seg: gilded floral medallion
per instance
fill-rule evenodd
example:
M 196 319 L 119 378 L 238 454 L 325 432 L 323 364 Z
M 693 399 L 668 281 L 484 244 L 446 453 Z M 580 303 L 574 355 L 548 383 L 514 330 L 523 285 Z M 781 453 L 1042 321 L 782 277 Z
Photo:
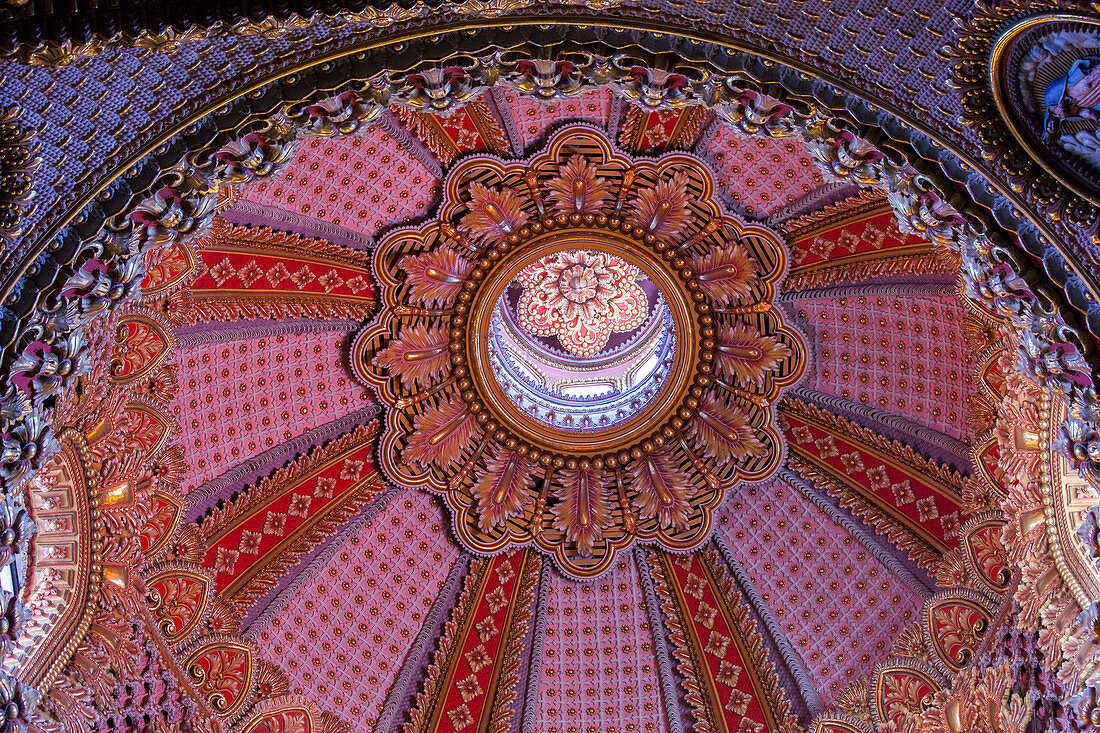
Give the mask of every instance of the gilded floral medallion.
M 603 132 L 577 124 L 555 133 L 545 150 L 522 162 L 481 156 L 464 159 L 449 173 L 436 219 L 416 228 L 394 231 L 373 253 L 382 311 L 353 341 L 352 362 L 357 374 L 389 407 L 379 461 L 390 480 L 440 493 L 453 512 L 456 535 L 473 552 L 490 555 L 518 545 L 533 545 L 552 555 L 564 572 L 583 578 L 606 571 L 616 552 L 639 540 L 679 552 L 697 547 L 710 534 L 712 512 L 738 482 L 761 480 L 777 470 L 783 451 L 773 407 L 782 391 L 805 371 L 805 346 L 773 302 L 786 268 L 786 249 L 774 233 L 732 218 L 715 199 L 712 174 L 697 158 L 679 152 L 637 161 L 617 150 Z

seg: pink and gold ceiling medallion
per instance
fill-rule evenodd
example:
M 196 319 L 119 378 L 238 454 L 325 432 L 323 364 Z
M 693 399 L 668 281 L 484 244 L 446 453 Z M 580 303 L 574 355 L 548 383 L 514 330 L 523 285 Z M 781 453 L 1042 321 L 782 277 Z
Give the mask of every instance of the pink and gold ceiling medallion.
M 452 510 L 457 537 L 474 553 L 491 554 L 531 544 L 553 556 L 563 571 L 578 578 L 594 576 L 609 568 L 616 552 L 638 541 L 681 552 L 697 547 L 711 532 L 711 515 L 732 485 L 767 478 L 779 465 L 783 449 L 773 407 L 782 389 L 796 382 L 805 369 L 805 346 L 773 302 L 786 269 L 786 250 L 775 234 L 727 215 L 714 197 L 714 177 L 698 159 L 681 153 L 634 161 L 596 129 L 575 124 L 554 134 L 546 149 L 523 162 L 484 156 L 466 158 L 449 173 L 437 218 L 417 228 L 392 232 L 373 253 L 382 311 L 353 341 L 352 367 L 389 407 L 379 462 L 390 480 L 440 493 Z

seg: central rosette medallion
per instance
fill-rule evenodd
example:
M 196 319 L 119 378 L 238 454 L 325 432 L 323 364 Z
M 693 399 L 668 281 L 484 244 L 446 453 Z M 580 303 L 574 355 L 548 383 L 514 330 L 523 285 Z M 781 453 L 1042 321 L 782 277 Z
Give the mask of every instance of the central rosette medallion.
M 611 333 L 626 333 L 639 325 L 647 318 L 646 297 L 637 283 L 639 271 L 620 258 L 604 253 L 581 250 L 556 253 L 534 262 L 519 273 L 518 281 L 524 288 L 517 307 L 520 325 L 530 333 L 540 336 L 556 335 L 564 349 L 580 357 L 592 356 L 604 348 Z
M 573 125 L 554 134 L 546 149 L 525 161 L 503 161 L 488 156 L 465 158 L 448 174 L 437 218 L 417 228 L 395 231 L 378 244 L 373 257 L 383 309 L 356 338 L 352 355 L 356 375 L 375 388 L 390 410 L 378 460 L 390 480 L 439 493 L 454 513 L 456 534 L 472 551 L 486 554 L 531 544 L 553 555 L 563 571 L 579 577 L 606 571 L 617 551 L 639 540 L 682 551 L 698 546 L 710 533 L 712 512 L 737 482 L 763 479 L 777 469 L 783 451 L 772 408 L 782 389 L 802 376 L 805 347 L 772 302 L 785 269 L 785 249 L 774 233 L 732 218 L 715 200 L 712 175 L 700 161 L 683 153 L 636 161 L 617 150 L 601 131 Z
M 539 258 L 523 267 L 501 293 L 493 312 L 488 335 L 490 365 L 503 393 L 518 410 L 544 424 L 571 431 L 597 431 L 625 421 L 630 414 L 644 408 L 659 394 L 670 365 L 674 362 L 675 330 L 664 295 L 646 271 L 620 256 L 596 248 L 606 246 L 592 241 L 586 249 L 561 250 Z

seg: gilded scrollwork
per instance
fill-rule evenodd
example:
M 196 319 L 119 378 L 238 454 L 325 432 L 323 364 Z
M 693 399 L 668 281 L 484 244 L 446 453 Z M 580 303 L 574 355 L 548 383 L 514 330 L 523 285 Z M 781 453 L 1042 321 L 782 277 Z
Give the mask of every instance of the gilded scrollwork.
M 220 716 L 232 719 L 254 698 L 257 661 L 257 653 L 254 647 L 234 637 L 215 635 L 196 640 L 193 650 L 187 652 L 182 665 L 190 680 L 213 710 Z
M 170 561 L 146 569 L 144 581 L 149 599 L 149 610 L 169 644 L 174 644 L 186 638 L 201 622 L 211 602 L 213 579 L 209 570 L 198 565 L 176 561 Z

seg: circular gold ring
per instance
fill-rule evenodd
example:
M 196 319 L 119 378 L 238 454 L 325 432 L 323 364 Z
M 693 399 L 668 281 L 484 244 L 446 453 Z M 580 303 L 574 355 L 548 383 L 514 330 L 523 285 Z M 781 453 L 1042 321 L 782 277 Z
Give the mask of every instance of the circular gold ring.
M 629 450 L 659 431 L 685 407 L 702 358 L 701 331 L 704 308 L 699 308 L 691 286 L 693 274 L 685 268 L 677 270 L 653 246 L 611 227 L 603 228 L 594 223 L 589 226 L 542 232 L 524 240 L 498 259 L 481 277 L 470 303 L 468 322 L 463 318 L 464 334 L 461 340 L 465 363 L 474 386 L 475 397 L 513 438 L 549 454 L 595 456 Z M 579 249 L 602 252 L 622 259 L 638 268 L 649 277 L 665 300 L 673 320 L 676 336 L 675 357 L 659 393 L 637 413 L 621 423 L 601 430 L 583 431 L 562 430 L 536 420 L 519 409 L 504 392 L 492 371 L 489 352 L 489 329 L 496 303 L 519 272 L 535 261 L 553 253 Z

